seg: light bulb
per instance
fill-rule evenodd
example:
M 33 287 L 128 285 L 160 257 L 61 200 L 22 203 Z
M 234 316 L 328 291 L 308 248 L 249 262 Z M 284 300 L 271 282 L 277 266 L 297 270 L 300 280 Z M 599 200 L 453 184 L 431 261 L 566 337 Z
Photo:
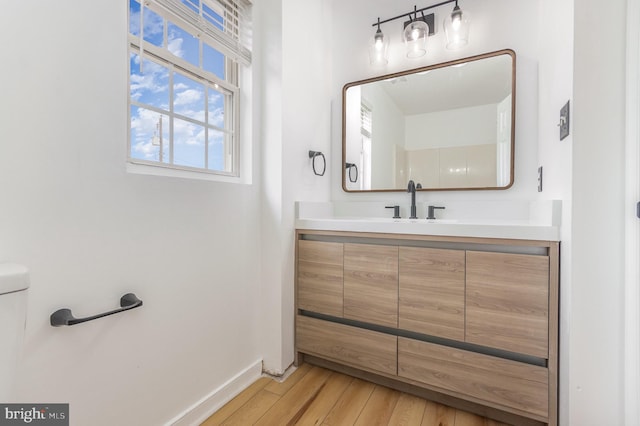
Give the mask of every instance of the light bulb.
M 461 16 L 459 15 L 455 15 L 457 16 L 452 16 L 452 28 L 457 31 L 458 30 L 460 29 L 461 23 Z
M 375 46 L 376 50 L 380 50 L 382 49 L 384 44 L 382 35 L 378 36 L 379 35 L 376 35 L 375 40 Z

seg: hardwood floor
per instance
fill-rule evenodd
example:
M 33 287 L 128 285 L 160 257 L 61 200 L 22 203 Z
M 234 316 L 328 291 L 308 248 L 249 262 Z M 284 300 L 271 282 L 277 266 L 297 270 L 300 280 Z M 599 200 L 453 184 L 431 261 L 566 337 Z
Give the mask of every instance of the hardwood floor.
M 265 377 L 261 378 L 207 419 L 201 426 L 226 425 L 272 425 L 276 426 L 293 425 L 356 425 L 360 426 L 387 425 L 452 426 L 507 426 L 501 423 L 368 382 L 306 363 L 301 366 L 282 383 Z

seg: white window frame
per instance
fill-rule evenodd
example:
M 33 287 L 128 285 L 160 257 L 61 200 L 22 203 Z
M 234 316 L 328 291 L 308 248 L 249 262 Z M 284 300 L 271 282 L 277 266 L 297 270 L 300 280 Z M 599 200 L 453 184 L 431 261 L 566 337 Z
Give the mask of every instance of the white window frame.
M 143 40 L 142 30 L 139 36 L 128 33 L 128 75 L 127 79 L 128 101 L 127 171 L 134 173 L 202 179 L 239 183 L 250 183 L 250 161 L 242 158 L 240 134 L 241 123 L 240 92 L 239 81 L 246 82 L 245 71 L 240 69 L 242 62 L 245 66 L 250 64 L 250 52 L 239 42 L 240 34 L 233 34 L 224 44 L 218 43 L 219 36 L 211 38 L 211 30 L 200 31 L 179 16 L 173 15 L 156 3 L 170 3 L 172 0 L 136 0 L 141 6 L 141 15 L 144 8 L 149 8 L 160 16 L 223 54 L 225 58 L 225 80 L 220 79 L 217 75 L 176 56 L 172 55 L 166 47 L 159 47 Z M 230 171 L 212 170 L 207 168 L 209 140 L 205 137 L 203 154 L 204 168 L 194 167 L 131 157 L 132 144 L 131 137 L 131 112 L 133 106 L 150 110 L 168 117 L 172 124 L 174 118 L 204 127 L 206 134 L 210 130 L 220 131 L 225 134 L 225 151 L 225 167 L 230 160 Z M 210 88 L 228 94 L 225 101 L 224 129 L 211 125 L 207 118 L 209 102 L 205 102 L 205 115 L 204 122 L 173 112 L 173 73 L 177 73 L 204 85 L 206 94 Z M 150 60 L 168 69 L 170 73 L 169 88 L 169 110 L 165 110 L 131 99 L 131 63 L 130 54 L 138 54 L 141 60 Z M 170 136 L 170 160 L 172 162 L 173 130 L 171 125 Z M 199 63 L 202 64 L 203 48 L 199 43 Z M 228 46 L 235 47 L 234 42 L 239 47 L 237 52 Z M 214 11 L 215 4 L 207 2 Z M 164 45 L 167 36 L 165 23 Z M 230 0 L 218 0 L 224 3 Z M 244 108 L 243 112 L 250 111 Z

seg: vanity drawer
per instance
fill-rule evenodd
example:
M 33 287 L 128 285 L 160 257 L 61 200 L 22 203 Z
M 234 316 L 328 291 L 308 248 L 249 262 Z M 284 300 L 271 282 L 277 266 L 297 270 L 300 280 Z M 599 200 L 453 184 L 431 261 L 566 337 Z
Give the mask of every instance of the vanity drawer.
M 296 325 L 296 345 L 298 351 L 318 356 L 360 368 L 395 375 L 397 374 L 397 337 L 369 330 L 298 315 Z
M 406 378 L 460 394 L 470 396 L 498 407 L 506 407 L 536 416 L 543 421 L 548 418 L 548 372 L 546 368 L 503 359 L 481 354 L 406 338 L 398 337 L 398 376 Z

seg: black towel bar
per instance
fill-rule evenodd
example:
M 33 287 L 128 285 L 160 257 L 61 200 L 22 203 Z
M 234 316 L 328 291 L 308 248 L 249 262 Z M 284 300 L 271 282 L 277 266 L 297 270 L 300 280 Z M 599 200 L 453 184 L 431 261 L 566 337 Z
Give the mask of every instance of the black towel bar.
M 70 309 L 66 308 L 60 309 L 51 314 L 50 319 L 50 324 L 55 327 L 62 326 L 69 326 L 93 320 L 118 313 L 139 307 L 143 304 L 142 300 L 138 299 L 134 293 L 127 293 L 121 297 L 120 302 L 121 308 L 111 311 L 84 318 L 75 318 Z

